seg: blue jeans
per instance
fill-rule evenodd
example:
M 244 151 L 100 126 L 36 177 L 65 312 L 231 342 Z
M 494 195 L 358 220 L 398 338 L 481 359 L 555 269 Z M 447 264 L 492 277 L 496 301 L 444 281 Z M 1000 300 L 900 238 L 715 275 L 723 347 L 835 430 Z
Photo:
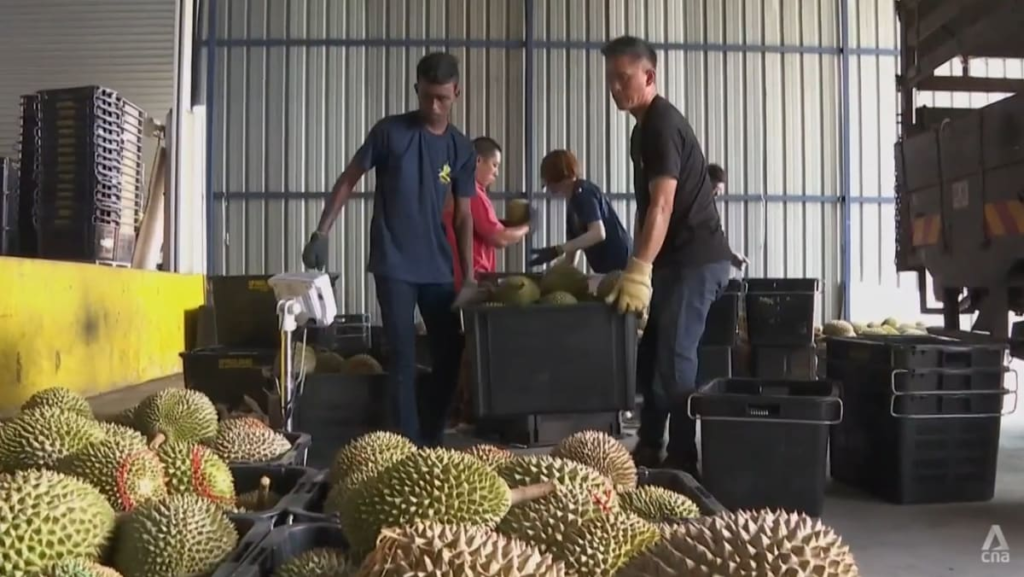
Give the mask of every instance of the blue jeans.
M 687 416 L 687 401 L 696 388 L 698 361 L 698 345 L 703 333 L 709 308 L 726 287 L 731 271 L 731 263 L 724 261 L 686 268 L 655 268 L 652 277 L 653 290 L 648 322 L 638 348 L 637 371 L 638 385 L 644 397 L 639 434 L 640 446 L 659 451 L 663 445 L 667 419 L 669 424 L 668 461 L 675 465 L 696 466 L 698 455 L 695 441 L 696 423 Z
M 456 294 L 453 284 L 415 284 L 377 275 L 375 279 L 377 298 L 381 310 L 383 327 L 391 353 L 387 360 L 391 421 L 401 433 L 422 446 L 440 446 L 454 396 L 463 344 L 458 314 L 451 310 Z M 418 388 L 417 383 L 415 318 L 414 313 L 417 305 L 426 326 L 433 364 L 432 374 Z

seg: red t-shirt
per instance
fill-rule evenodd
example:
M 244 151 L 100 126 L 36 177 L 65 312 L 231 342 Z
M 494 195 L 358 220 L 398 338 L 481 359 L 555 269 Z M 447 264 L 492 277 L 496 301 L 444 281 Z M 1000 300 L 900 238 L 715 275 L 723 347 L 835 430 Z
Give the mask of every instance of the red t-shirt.
M 489 239 L 504 229 L 496 214 L 492 203 L 488 197 L 486 189 L 477 182 L 476 189 L 477 193 L 471 200 L 471 211 L 474 229 L 473 248 L 473 270 L 477 273 L 483 273 L 494 272 L 496 268 L 496 252 L 495 247 L 491 245 Z M 462 274 L 456 238 L 453 225 L 453 206 L 447 206 L 443 213 L 443 220 L 453 257 L 454 276 L 455 290 L 461 290 Z

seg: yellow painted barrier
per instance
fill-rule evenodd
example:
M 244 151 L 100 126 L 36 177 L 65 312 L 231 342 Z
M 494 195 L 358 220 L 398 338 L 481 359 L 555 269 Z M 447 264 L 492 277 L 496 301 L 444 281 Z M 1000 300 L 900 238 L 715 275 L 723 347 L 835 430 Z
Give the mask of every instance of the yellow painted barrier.
M 179 353 L 185 348 L 185 315 L 204 303 L 204 278 L 200 275 L 187 275 L 41 260 L 0 257 L 0 406 L 0 411 L 15 409 L 34 392 L 55 385 L 61 385 L 85 395 L 92 395 L 179 373 L 181 369 Z

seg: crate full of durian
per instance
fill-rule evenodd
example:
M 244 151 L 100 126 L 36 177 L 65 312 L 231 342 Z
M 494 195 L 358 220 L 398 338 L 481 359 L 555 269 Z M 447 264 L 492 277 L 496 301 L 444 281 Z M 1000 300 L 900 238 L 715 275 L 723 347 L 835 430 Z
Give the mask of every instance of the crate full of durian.
M 470 357 L 474 410 L 478 418 L 554 413 L 605 412 L 633 409 L 635 395 L 635 366 L 639 319 L 635 314 L 622 314 L 603 301 L 616 282 L 614 273 L 605 276 L 592 292 L 588 276 L 573 266 L 554 266 L 541 275 L 507 275 L 485 290 L 479 302 L 466 308 L 463 315 L 467 337 L 467 353 Z
M 2 574 L 20 577 L 35 575 L 104 575 L 131 577 L 212 573 L 240 560 L 269 533 L 271 521 L 238 514 L 239 505 L 233 475 L 221 453 L 227 445 L 216 442 L 222 431 L 267 429 L 261 421 L 236 419 L 220 422 L 212 401 L 198 392 L 173 388 L 153 394 L 137 406 L 107 421 L 98 420 L 89 403 L 81 396 L 63 387 L 50 387 L 31 395 L 14 418 L 0 426 L 0 501 L 6 508 L 0 516 L 0 566 Z M 260 445 L 242 434 L 246 447 Z
M 548 455 L 517 455 L 495 446 L 479 445 L 462 450 L 419 448 L 394 433 L 374 432 L 341 448 L 325 480 L 331 484 L 325 516 L 275 530 L 246 561 L 239 575 L 257 577 L 308 575 L 317 567 L 330 568 L 330 574 L 387 577 L 411 575 L 542 576 L 646 576 L 662 574 L 665 567 L 688 567 L 687 575 L 821 575 L 827 577 L 852 577 L 859 574 L 850 549 L 833 530 L 808 516 L 767 511 L 730 512 L 707 504 L 696 490 L 692 498 L 668 488 L 645 484 L 652 476 L 636 469 L 626 448 L 609 436 L 584 431 L 566 438 Z

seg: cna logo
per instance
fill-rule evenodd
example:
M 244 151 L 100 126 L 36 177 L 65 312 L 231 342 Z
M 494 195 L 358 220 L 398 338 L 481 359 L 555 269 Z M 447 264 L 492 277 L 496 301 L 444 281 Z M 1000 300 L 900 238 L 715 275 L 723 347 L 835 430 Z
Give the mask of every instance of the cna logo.
M 995 524 L 991 526 L 987 536 L 982 546 L 981 561 L 987 564 L 1009 564 L 1011 559 L 1009 546 L 1000 525 Z

